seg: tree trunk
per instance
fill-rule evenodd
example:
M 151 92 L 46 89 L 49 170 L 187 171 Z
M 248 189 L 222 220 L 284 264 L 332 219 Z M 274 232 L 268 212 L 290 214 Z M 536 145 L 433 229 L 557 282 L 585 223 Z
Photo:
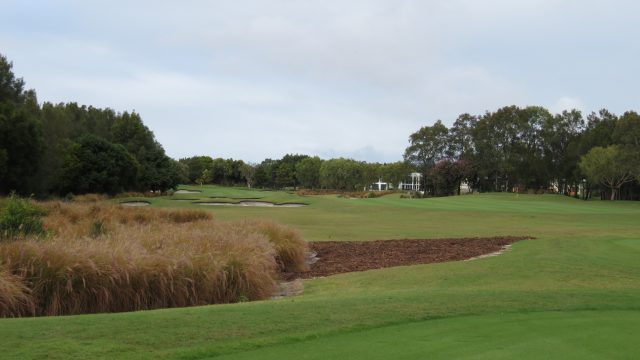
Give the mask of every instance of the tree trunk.
M 612 187 L 611 188 L 611 195 L 610 199 L 611 201 L 615 201 L 615 199 L 616 189 Z

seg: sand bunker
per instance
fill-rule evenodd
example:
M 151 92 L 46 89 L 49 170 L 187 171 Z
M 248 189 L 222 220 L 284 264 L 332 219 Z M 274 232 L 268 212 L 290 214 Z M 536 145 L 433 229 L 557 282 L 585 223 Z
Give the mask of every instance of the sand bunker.
M 199 202 L 196 204 L 207 206 L 241 206 L 262 207 L 300 207 L 307 206 L 307 204 L 297 203 L 274 203 L 262 201 L 242 201 L 238 202 Z
M 262 197 L 254 197 L 256 196 L 248 197 L 237 197 L 223 196 L 219 196 L 215 195 L 213 196 L 209 196 L 209 198 L 214 199 L 226 199 L 245 200 L 258 200 L 264 198 Z
M 150 205 L 150 203 L 145 201 L 130 201 L 128 202 L 121 202 L 120 205 L 125 206 L 133 207 L 146 206 Z
M 174 194 L 196 194 L 201 192 L 202 191 L 194 190 L 186 190 L 182 189 L 174 192 Z
M 283 274 L 283 280 L 289 280 L 299 278 L 309 278 L 327 276 L 342 273 L 360 271 L 398 266 L 476 259 L 490 255 L 497 255 L 506 249 L 514 242 L 534 238 L 506 236 L 504 237 L 444 239 L 406 240 L 352 241 L 340 241 L 310 242 L 310 251 L 316 254 L 310 262 L 310 270 L 306 272 Z

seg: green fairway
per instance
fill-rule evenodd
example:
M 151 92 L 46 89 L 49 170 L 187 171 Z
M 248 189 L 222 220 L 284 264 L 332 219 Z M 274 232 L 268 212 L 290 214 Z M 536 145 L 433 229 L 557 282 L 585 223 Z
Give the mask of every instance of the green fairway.
M 519 242 L 501 256 L 478 260 L 392 268 L 340 275 L 305 281 L 305 294 L 281 300 L 128 313 L 74 316 L 54 318 L 0 319 L 0 342 L 3 346 L 2 358 L 149 358 L 205 359 L 217 356 L 245 358 L 488 358 L 637 358 L 640 354 L 635 336 L 640 330 L 640 202 L 619 202 L 583 201 L 552 195 L 489 194 L 429 199 L 400 199 L 398 194 L 376 199 L 345 199 L 334 195 L 301 197 L 283 192 L 268 192 L 211 186 L 198 189 L 203 193 L 150 199 L 153 206 L 206 208 L 218 219 L 266 218 L 299 228 L 308 240 L 360 240 L 510 235 L 531 235 L 538 239 Z M 305 208 L 206 207 L 191 203 L 212 198 L 259 198 L 263 201 L 307 203 Z M 184 203 L 170 198 L 194 199 Z
M 244 352 L 220 357 L 220 359 L 336 359 L 342 358 L 375 360 L 394 359 L 493 359 L 589 359 L 634 358 L 640 353 L 640 345 L 637 341 L 637 331 L 640 320 L 640 311 L 611 311 L 589 312 L 579 311 L 575 312 L 540 313 L 462 317 L 443 320 L 433 320 L 385 327 L 276 346 L 267 349 Z

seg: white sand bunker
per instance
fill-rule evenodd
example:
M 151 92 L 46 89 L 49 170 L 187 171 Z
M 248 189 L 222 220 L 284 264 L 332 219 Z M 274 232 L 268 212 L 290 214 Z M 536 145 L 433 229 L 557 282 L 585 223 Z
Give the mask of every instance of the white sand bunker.
M 463 260 L 464 261 L 470 261 L 480 259 L 497 256 L 507 251 L 511 248 L 512 244 L 507 244 L 509 245 L 505 245 L 498 251 L 487 254 L 481 255 Z
M 132 207 L 147 206 L 151 204 L 150 203 L 145 201 L 132 201 L 128 202 L 123 202 L 119 205 Z
M 174 192 L 174 194 L 196 194 L 201 192 L 202 191 L 194 190 L 186 190 L 182 189 Z
M 307 206 L 307 204 L 297 203 L 284 203 L 278 204 L 269 202 L 261 201 L 241 201 L 236 203 L 226 202 L 202 202 L 197 204 L 208 206 L 241 206 L 264 207 L 300 207 Z

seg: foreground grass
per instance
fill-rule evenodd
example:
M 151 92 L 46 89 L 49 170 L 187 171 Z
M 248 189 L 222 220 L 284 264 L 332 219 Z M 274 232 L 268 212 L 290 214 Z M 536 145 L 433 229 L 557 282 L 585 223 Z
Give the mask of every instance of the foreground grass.
M 629 351 L 629 359 L 640 352 L 640 344 L 636 342 L 637 327 L 640 322 L 640 311 L 577 311 L 573 312 L 553 312 L 455 317 L 450 319 L 425 321 L 389 326 L 362 331 L 329 336 L 311 340 L 280 345 L 265 349 L 249 351 L 220 357 L 220 359 L 335 359 L 342 358 L 371 360 L 382 359 L 418 359 L 426 356 L 430 359 L 537 359 L 543 357 L 547 359 L 601 359 L 621 357 L 620 348 Z
M 383 269 L 305 281 L 305 295 L 282 300 L 118 314 L 28 319 L 0 319 L 0 339 L 7 358 L 168 358 L 199 359 L 222 355 L 259 358 L 281 357 L 322 358 L 348 357 L 360 348 L 372 358 L 416 358 L 427 354 L 442 358 L 461 357 L 585 357 L 628 358 L 638 354 L 637 344 L 629 334 L 640 331 L 640 235 L 640 203 L 584 202 L 557 196 L 484 195 L 422 200 L 408 200 L 391 197 L 351 200 L 328 196 L 298 198 L 286 193 L 256 192 L 267 201 L 274 198 L 310 203 L 306 208 L 211 208 L 217 219 L 269 218 L 299 228 L 309 240 L 350 239 L 369 240 L 386 238 L 503 235 L 533 235 L 539 239 L 516 243 L 510 251 L 494 259 Z M 227 191 L 243 194 L 243 190 L 209 187 L 201 196 L 225 195 Z M 151 199 L 155 206 L 199 206 L 166 199 Z M 603 333 L 600 339 L 586 341 L 599 331 Z

